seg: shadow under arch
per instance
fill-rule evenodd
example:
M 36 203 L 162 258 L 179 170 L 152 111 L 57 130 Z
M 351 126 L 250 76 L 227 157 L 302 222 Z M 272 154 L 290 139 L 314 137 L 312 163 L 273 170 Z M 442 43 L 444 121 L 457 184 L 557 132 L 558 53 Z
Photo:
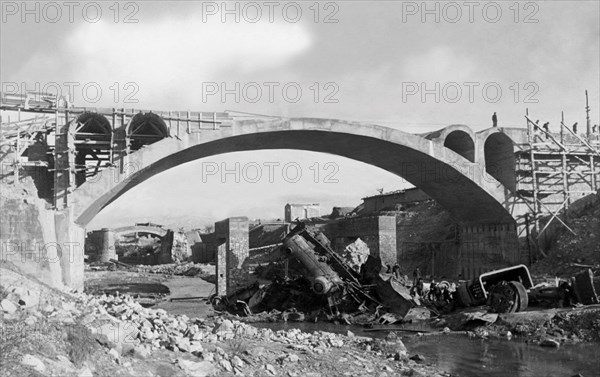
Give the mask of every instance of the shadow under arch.
M 471 162 L 475 162 L 475 144 L 473 139 L 470 134 L 464 131 L 460 130 L 455 130 L 446 135 L 444 142 L 444 146 L 452 150 Z
M 516 191 L 515 153 L 514 152 L 513 140 L 508 136 L 501 132 L 493 132 L 485 139 L 484 146 L 484 156 L 486 172 L 498 181 L 503 184 L 506 188 L 512 192 Z
M 75 191 L 82 199 L 83 206 L 75 212 L 77 224 L 85 225 L 102 209 L 124 193 L 147 179 L 168 169 L 196 159 L 232 152 L 280 149 L 313 151 L 337 155 L 370 164 L 402 177 L 422 190 L 450 211 L 459 221 L 485 223 L 514 223 L 513 219 L 502 204 L 503 190 L 498 188 L 498 183 L 476 182 L 456 167 L 464 158 L 454 152 L 421 137 L 385 127 L 358 124 L 347 122 L 306 119 L 297 121 L 283 120 L 268 124 L 248 123 L 214 134 L 206 134 L 206 138 L 213 138 L 202 142 L 184 143 L 188 147 L 183 150 L 180 141 L 169 138 L 130 155 L 131 160 L 140 164 L 136 172 L 114 183 L 107 181 L 95 187 L 85 185 Z M 155 152 L 160 155 L 150 157 Z

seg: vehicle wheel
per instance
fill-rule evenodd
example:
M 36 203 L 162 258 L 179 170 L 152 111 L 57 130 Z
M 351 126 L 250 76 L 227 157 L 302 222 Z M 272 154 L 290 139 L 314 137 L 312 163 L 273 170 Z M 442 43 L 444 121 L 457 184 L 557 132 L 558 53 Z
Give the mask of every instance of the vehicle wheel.
M 521 312 L 526 310 L 528 306 L 528 294 L 526 289 L 523 285 L 522 283 L 515 281 L 511 281 L 510 284 L 517 289 L 518 305 L 516 312 Z
M 222 298 L 219 296 L 215 295 L 209 299 L 210 303 L 215 307 L 219 306 L 222 302 Z
M 493 312 L 500 313 L 512 313 L 525 310 L 528 304 L 528 299 L 527 292 L 523 285 L 519 282 L 513 281 L 508 282 L 506 281 L 502 281 L 491 288 L 488 299 L 488 304 Z

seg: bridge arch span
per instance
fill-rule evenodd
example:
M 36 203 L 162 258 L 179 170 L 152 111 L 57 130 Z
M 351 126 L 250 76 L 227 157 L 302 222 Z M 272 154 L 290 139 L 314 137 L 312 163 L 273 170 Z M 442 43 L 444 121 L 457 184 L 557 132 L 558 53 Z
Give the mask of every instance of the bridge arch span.
M 402 177 L 428 194 L 451 212 L 459 221 L 483 223 L 514 223 L 513 219 L 503 206 L 504 191 L 500 184 L 476 169 L 472 169 L 473 164 L 462 156 L 441 144 L 417 135 L 409 134 L 395 129 L 362 123 L 333 120 L 300 118 L 292 119 L 237 121 L 231 126 L 205 132 L 188 134 L 180 140 L 168 138 L 150 145 L 128 156 L 127 165 L 135 170 L 115 175 L 115 168 L 108 169 L 96 182 L 87 182 L 74 191 L 75 217 L 77 223 L 84 226 L 103 208 L 124 193 L 147 179 L 168 169 L 196 159 L 232 152 L 272 149 L 302 150 L 334 154 L 373 165 Z

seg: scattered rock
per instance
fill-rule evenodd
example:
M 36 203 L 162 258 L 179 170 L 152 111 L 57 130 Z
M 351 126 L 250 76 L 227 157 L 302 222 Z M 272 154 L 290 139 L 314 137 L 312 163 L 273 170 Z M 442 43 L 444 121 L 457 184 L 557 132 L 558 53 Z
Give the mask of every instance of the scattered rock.
M 422 362 L 425 361 L 425 357 L 420 354 L 416 354 L 412 356 L 408 359 L 418 362 Z
M 194 377 L 202 377 L 216 375 L 216 369 L 213 364 L 207 361 L 197 362 L 192 361 L 179 358 L 177 361 L 177 365 L 187 374 Z
M 287 360 L 293 363 L 298 362 L 300 360 L 299 356 L 298 356 L 294 354 L 290 354 L 287 356 Z
M 231 363 L 234 367 L 241 368 L 244 366 L 244 362 L 236 355 L 231 359 Z
M 264 352 L 264 347 L 258 346 L 260 347 L 253 347 L 247 350 L 246 349 L 246 353 L 252 356 L 256 357 L 260 357 Z
M 94 377 L 92 372 L 89 367 L 85 366 L 78 370 L 77 371 L 77 376 L 80 377 Z
M 17 287 L 12 290 L 12 293 L 17 296 L 19 305 L 23 306 L 27 308 L 31 308 L 36 306 L 39 304 L 40 296 L 40 292 L 35 290 L 31 290 L 24 287 Z
M 272 375 L 276 375 L 276 371 L 274 366 L 270 364 L 267 364 L 263 367 Z
M 203 347 L 200 341 L 191 341 L 189 347 L 189 352 L 192 353 L 200 353 L 203 351 Z
M 3 299 L 0 303 L 0 306 L 3 312 L 6 313 L 11 314 L 17 311 L 18 308 L 14 303 L 7 299 Z
M 233 369 L 231 362 L 225 359 L 222 359 L 220 362 L 220 364 L 226 371 L 231 372 Z
M 113 357 L 113 359 L 118 360 L 120 356 L 120 352 L 115 349 L 116 348 L 111 348 L 109 352 L 108 352 L 111 357 Z
M 393 356 L 395 360 L 400 360 L 408 355 L 408 352 L 406 347 L 403 343 L 402 341 L 398 340 L 395 343 L 395 352 Z
M 54 311 L 55 310 L 54 306 L 53 306 L 49 304 L 45 305 L 42 309 L 42 312 L 46 313 L 50 313 Z
M 133 353 L 134 357 L 136 357 L 140 359 L 147 359 L 151 354 L 149 347 L 142 345 L 138 345 L 133 348 Z
M 214 328 L 213 333 L 216 334 L 220 334 L 224 333 L 233 332 L 234 327 L 232 322 L 229 320 L 225 319 L 218 325 Z
M 25 354 L 22 358 L 21 360 L 21 364 L 31 367 L 36 370 L 36 371 L 41 373 L 45 372 L 46 368 L 46 367 L 42 361 L 38 358 L 34 356 L 29 354 Z

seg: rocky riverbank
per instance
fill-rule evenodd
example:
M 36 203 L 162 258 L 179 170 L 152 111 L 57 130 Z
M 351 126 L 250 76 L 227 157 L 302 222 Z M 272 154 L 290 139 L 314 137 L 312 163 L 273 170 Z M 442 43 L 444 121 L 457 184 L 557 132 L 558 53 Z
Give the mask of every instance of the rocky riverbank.
M 128 296 L 97 296 L 85 294 L 64 294 L 10 270 L 2 269 L 2 292 L 0 329 L 2 334 L 0 365 L 5 376 L 39 375 L 70 376 L 225 376 L 229 375 L 262 376 L 448 376 L 451 375 L 425 363 L 422 358 L 409 353 L 400 339 L 393 337 L 384 340 L 355 336 L 351 333 L 342 335 L 319 331 L 307 334 L 298 330 L 278 331 L 257 328 L 239 321 L 220 317 L 202 318 L 190 318 L 184 315 L 173 316 L 161 309 L 145 308 Z

